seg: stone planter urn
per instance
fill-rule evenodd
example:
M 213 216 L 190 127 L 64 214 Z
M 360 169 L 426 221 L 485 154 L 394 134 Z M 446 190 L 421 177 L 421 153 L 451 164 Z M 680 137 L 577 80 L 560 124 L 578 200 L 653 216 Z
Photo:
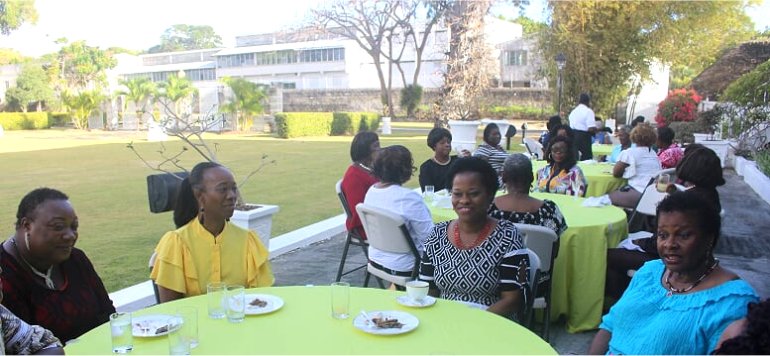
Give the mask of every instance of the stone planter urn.
M 234 224 L 245 229 L 254 231 L 258 236 L 265 247 L 269 250 L 269 242 L 271 235 L 272 217 L 279 211 L 279 207 L 275 205 L 264 205 L 248 204 L 246 205 L 253 208 L 249 210 L 235 210 L 229 221 Z
M 449 120 L 448 124 L 452 135 L 452 149 L 459 154 L 463 150 L 468 150 L 469 152 L 473 152 L 477 146 L 476 141 L 477 133 L 480 122 L 475 120 L 473 121 Z
M 696 142 L 701 144 L 707 147 L 715 152 L 720 159 L 722 168 L 726 167 L 727 160 L 727 156 L 730 146 L 729 142 L 726 140 L 703 140 L 705 141 Z

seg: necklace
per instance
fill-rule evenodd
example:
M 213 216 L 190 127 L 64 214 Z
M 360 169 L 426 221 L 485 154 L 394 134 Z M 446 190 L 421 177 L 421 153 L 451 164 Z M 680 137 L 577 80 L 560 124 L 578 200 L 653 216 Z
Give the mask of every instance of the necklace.
M 682 289 L 678 289 L 673 286 L 670 281 L 671 272 L 669 272 L 665 279 L 665 282 L 668 288 L 668 291 L 666 295 L 668 297 L 672 296 L 674 293 L 679 294 L 688 292 L 694 288 L 698 285 L 716 268 L 719 263 L 719 259 L 715 259 L 714 261 L 694 283 L 687 287 Z
M 451 158 L 448 159 L 444 162 L 443 163 L 439 161 L 436 157 L 432 157 L 431 159 L 437 164 L 442 166 L 446 166 L 447 165 L 451 162 Z
M 358 162 L 355 164 L 364 170 L 369 173 L 372 173 L 373 171 L 373 169 L 363 164 L 363 163 Z
M 26 260 L 20 252 L 17 245 L 15 236 L 11 241 L 14 247 L 15 252 L 21 259 L 31 270 L 34 274 L 44 279 L 47 288 L 51 289 L 55 289 L 55 285 L 51 277 L 53 265 L 49 267 L 45 274 L 39 271 Z
M 469 245 L 465 245 L 462 241 L 460 237 L 459 225 L 459 221 L 456 221 L 454 226 L 453 233 L 453 239 L 456 245 L 459 249 L 466 250 L 473 248 L 481 244 L 481 243 L 487 236 L 490 232 L 493 226 L 488 220 L 484 226 L 479 233 L 475 240 Z

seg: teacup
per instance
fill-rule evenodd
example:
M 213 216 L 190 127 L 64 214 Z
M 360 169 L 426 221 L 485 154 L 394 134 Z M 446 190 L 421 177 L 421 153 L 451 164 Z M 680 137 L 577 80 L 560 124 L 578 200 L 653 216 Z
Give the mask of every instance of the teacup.
M 414 281 L 410 281 L 405 284 L 406 288 L 407 294 L 411 300 L 415 302 L 420 303 L 425 299 L 428 293 L 428 289 L 429 285 L 428 283 L 423 281 L 416 280 Z

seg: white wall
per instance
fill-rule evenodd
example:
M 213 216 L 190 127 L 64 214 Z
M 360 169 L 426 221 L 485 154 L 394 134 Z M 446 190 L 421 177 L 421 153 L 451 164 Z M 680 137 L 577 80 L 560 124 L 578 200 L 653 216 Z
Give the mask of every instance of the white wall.
M 670 68 L 666 65 L 658 63 L 653 63 L 650 67 L 651 79 L 643 83 L 640 93 L 637 97 L 630 96 L 628 100 L 627 115 L 628 123 L 636 117 L 640 115 L 644 116 L 647 122 L 654 122 L 654 118 L 657 112 L 657 107 L 660 102 L 665 99 L 668 93 Z M 633 107 L 633 112 L 631 111 L 634 104 L 634 99 L 636 99 L 635 107 Z

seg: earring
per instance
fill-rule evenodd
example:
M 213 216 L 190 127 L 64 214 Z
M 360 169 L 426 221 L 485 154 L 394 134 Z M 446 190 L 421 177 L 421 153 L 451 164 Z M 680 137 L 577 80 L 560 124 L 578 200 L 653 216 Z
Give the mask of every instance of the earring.
M 28 232 L 25 232 L 25 241 L 26 247 L 28 251 L 30 250 L 29 237 L 30 236 Z

